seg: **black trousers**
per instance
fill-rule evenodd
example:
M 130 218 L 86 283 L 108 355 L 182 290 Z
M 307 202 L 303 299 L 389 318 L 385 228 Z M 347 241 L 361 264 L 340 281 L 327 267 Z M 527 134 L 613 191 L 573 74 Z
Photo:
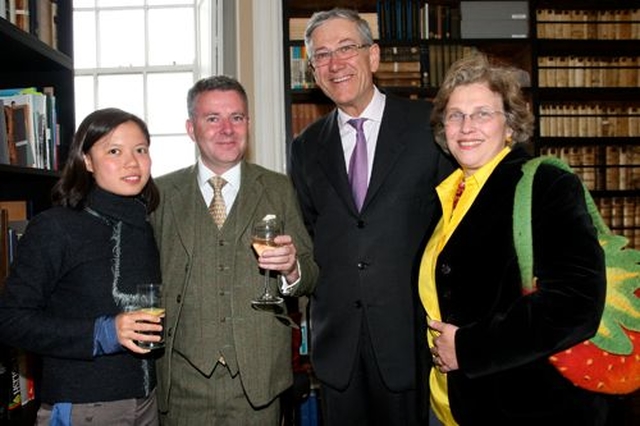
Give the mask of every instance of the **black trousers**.
M 395 392 L 388 389 L 383 380 L 378 367 L 367 326 L 364 320 L 360 337 L 358 353 L 350 381 L 346 389 L 342 390 L 333 388 L 323 383 L 321 388 L 321 392 L 324 426 L 409 426 L 418 425 L 417 394 L 415 390 L 400 392 Z

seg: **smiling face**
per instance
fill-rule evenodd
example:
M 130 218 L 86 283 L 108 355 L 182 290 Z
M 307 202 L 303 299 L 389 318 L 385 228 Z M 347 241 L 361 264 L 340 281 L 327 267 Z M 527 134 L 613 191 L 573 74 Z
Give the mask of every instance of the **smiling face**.
M 378 44 L 374 44 L 369 47 L 358 49 L 357 54 L 347 59 L 339 59 L 333 54 L 328 64 L 314 68 L 314 77 L 317 84 L 330 99 L 341 109 L 349 115 L 357 117 L 364 110 L 371 100 L 374 92 L 373 85 L 373 74 L 378 68 L 380 56 L 380 50 Z M 355 23 L 341 17 L 328 20 L 315 29 L 311 36 L 312 53 L 331 51 L 347 45 L 362 45 L 363 41 Z
M 150 179 L 151 161 L 149 154 L 149 144 L 143 132 L 134 122 L 129 121 L 121 124 L 110 133 L 98 140 L 83 157 L 87 170 L 92 173 L 97 185 L 103 189 L 117 195 L 126 196 L 135 196 L 141 192 Z
M 241 161 L 247 149 L 249 130 L 249 120 L 246 105 L 241 95 L 234 90 L 209 90 L 198 95 L 195 104 L 194 117 L 188 120 L 186 125 L 188 134 L 198 145 L 203 163 L 211 170 L 218 175 L 222 174 Z
M 470 176 L 483 166 L 492 160 L 507 144 L 507 138 L 512 135 L 512 129 L 508 127 L 504 113 L 502 97 L 497 93 L 492 92 L 485 83 L 473 83 L 456 87 L 449 98 L 445 112 L 445 118 L 455 112 L 465 114 L 461 123 L 445 123 L 445 134 L 448 148 L 464 171 L 466 176 Z M 486 120 L 472 120 L 469 115 L 479 112 L 498 112 L 492 115 Z

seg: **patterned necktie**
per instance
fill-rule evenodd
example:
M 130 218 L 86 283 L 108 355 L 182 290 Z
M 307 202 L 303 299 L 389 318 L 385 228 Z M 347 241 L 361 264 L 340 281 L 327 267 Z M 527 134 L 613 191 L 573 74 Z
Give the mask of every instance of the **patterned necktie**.
M 363 129 L 364 122 L 366 118 L 350 119 L 348 123 L 356 129 L 356 144 L 350 159 L 348 169 L 349 179 L 355 203 L 360 212 L 367 190 L 368 182 L 368 158 L 366 141 Z
M 226 208 L 224 199 L 222 195 L 222 189 L 227 182 L 222 178 L 218 176 L 214 176 L 207 182 L 212 186 L 214 191 L 214 195 L 212 200 L 209 206 L 209 211 L 215 223 L 220 230 L 226 218 Z

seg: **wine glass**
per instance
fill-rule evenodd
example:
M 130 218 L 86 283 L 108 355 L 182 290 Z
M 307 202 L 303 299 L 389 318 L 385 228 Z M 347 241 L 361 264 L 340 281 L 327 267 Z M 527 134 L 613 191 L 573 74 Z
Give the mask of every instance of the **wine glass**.
M 259 257 L 265 250 L 274 248 L 279 246 L 274 241 L 275 237 L 282 234 L 283 230 L 282 222 L 274 215 L 269 214 L 255 223 L 253 228 L 252 237 L 252 246 Z M 264 270 L 264 286 L 263 293 L 257 298 L 251 301 L 252 306 L 256 309 L 269 309 L 270 306 L 277 305 L 283 302 L 283 298 L 276 295 L 271 294 L 269 290 L 269 280 L 270 270 Z

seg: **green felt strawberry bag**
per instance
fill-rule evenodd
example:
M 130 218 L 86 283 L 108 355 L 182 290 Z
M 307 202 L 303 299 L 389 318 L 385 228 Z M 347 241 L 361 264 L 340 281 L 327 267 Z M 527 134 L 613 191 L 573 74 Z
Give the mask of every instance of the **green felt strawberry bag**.
M 607 284 L 605 309 L 596 335 L 590 339 L 550 357 L 550 361 L 562 375 L 579 387 L 592 391 L 610 394 L 629 394 L 640 388 L 640 251 L 627 247 L 628 239 L 612 233 L 603 220 L 587 188 L 583 186 L 587 207 L 598 233 L 598 238 L 605 255 Z M 514 238 L 523 286 L 523 295 L 536 291 L 533 273 L 533 255 L 531 221 L 531 196 L 534 176 L 539 164 L 550 164 L 572 173 L 571 168 L 559 158 L 542 156 L 531 160 L 522 166 L 523 175 L 516 188 L 513 221 Z

